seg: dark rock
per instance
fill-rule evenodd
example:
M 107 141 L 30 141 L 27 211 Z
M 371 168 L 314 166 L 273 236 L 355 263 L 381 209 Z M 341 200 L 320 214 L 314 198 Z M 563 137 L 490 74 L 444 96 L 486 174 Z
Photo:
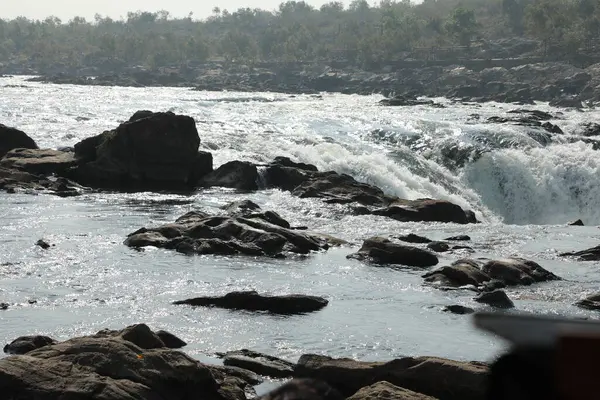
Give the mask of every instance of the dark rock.
M 389 264 L 410 266 L 419 267 L 430 267 L 438 264 L 438 258 L 433 254 L 427 251 L 415 247 L 407 246 L 395 243 L 387 239 L 379 237 L 374 237 L 364 241 L 363 245 L 358 252 L 347 257 L 377 264 Z
M 344 397 L 335 389 L 330 386 L 326 383 L 319 380 L 309 379 L 294 379 L 260 398 L 260 400 L 344 400 Z
M 503 289 L 507 287 L 506 283 L 500 280 L 494 279 L 492 279 L 484 284 L 481 288 L 482 292 L 489 291 L 493 291 L 499 289 Z
M 224 365 L 236 367 L 251 371 L 263 376 L 267 376 L 273 378 L 285 378 L 292 377 L 293 375 L 295 364 L 275 357 L 252 351 L 245 349 L 241 350 L 229 352 L 224 354 L 223 361 Z
M 145 110 L 140 110 L 138 111 L 137 111 L 130 117 L 129 122 L 133 122 L 138 120 L 150 117 L 155 113 L 153 111 Z
M 87 189 L 65 178 L 48 178 L 13 169 L 8 169 L 0 167 L 0 188 L 10 193 L 15 193 L 19 191 L 29 192 L 36 191 L 44 192 L 64 197 L 78 195 Z
M 493 307 L 506 309 L 510 308 L 514 308 L 514 304 L 503 290 L 494 290 L 494 291 L 482 293 L 474 299 L 477 302 L 489 305 Z
M 103 337 L 93 336 L 72 339 L 67 341 L 42 347 L 22 355 L 13 356 L 0 360 L 0 380 L 3 391 L 16 399 L 91 399 L 116 400 L 154 399 L 188 400 L 197 398 L 200 392 L 203 399 L 214 400 L 245 400 L 242 382 L 226 376 L 217 369 L 213 369 L 180 352 L 164 348 L 143 349 L 131 342 L 118 337 Z
M 241 254 L 259 256 L 275 256 L 288 252 L 302 254 L 307 254 L 313 251 L 325 250 L 331 245 L 336 245 L 334 238 L 329 238 L 324 235 L 306 233 L 284 227 L 290 225 L 274 212 L 256 213 L 246 217 L 208 216 L 204 214 L 191 212 L 181 217 L 174 223 L 149 229 L 143 228 L 129 235 L 124 244 L 130 247 L 135 248 L 150 246 L 176 250 L 183 253 L 192 254 L 213 254 L 228 255 Z
M 92 337 L 105 338 L 109 337 L 114 338 L 119 338 L 130 342 L 143 349 L 155 349 L 167 347 L 160 337 L 145 324 L 137 324 L 125 328 L 122 330 L 111 330 L 107 329 L 100 331 Z
M 243 200 L 239 201 L 235 201 L 221 208 L 226 211 L 228 215 L 235 216 L 244 216 L 256 211 L 260 211 L 261 207 L 257 204 L 250 200 Z
M 443 105 L 435 103 L 431 100 L 420 100 L 415 98 L 411 98 L 400 96 L 396 96 L 396 97 L 384 99 L 379 102 L 380 105 L 385 106 L 416 106 L 423 105 L 443 107 Z
M 579 218 L 578 220 L 571 222 L 567 225 L 571 226 L 584 226 L 584 224 L 582 220 L 580 219 Z
M 596 261 L 600 260 L 600 245 L 595 247 L 588 249 L 576 252 L 563 253 L 559 256 L 575 257 L 581 261 Z
M 74 167 L 77 163 L 73 153 L 47 149 L 13 149 L 7 153 L 0 162 L 0 167 L 19 170 L 33 174 L 46 175 L 50 175 L 55 174 L 59 175 L 64 173 L 70 168 Z
M 443 311 L 451 313 L 461 315 L 472 314 L 476 311 L 471 308 L 459 305 L 452 305 L 444 307 Z
M 469 241 L 471 240 L 470 236 L 466 235 L 459 235 L 457 236 L 453 236 L 445 239 L 443 240 L 450 241 Z
M 460 287 L 470 285 L 478 287 L 491 279 L 488 275 L 482 272 L 478 263 L 472 260 L 458 260 L 450 266 L 445 266 L 439 269 L 427 273 L 423 276 L 426 282 L 433 283 L 443 286 L 450 287 Z
M 425 237 L 420 236 L 410 233 L 412 234 L 397 237 L 397 239 L 404 242 L 413 243 L 418 243 L 423 244 L 432 242 L 432 240 Z
M 213 157 L 211 153 L 203 151 L 198 151 L 197 155 L 192 168 L 192 173 L 190 179 L 193 182 L 199 182 L 207 175 L 213 172 Z
M 533 261 L 527 260 L 520 258 L 511 258 L 507 259 L 490 261 L 482 266 L 482 271 L 492 279 L 500 280 L 509 286 L 518 285 L 528 285 L 539 282 L 545 282 L 549 281 L 560 280 L 559 277 L 541 267 L 541 266 Z
M 386 381 L 394 385 L 437 398 L 449 400 L 480 400 L 485 398 L 488 368 L 479 363 L 460 362 L 434 357 L 403 358 L 385 362 L 364 362 L 347 359 L 335 359 L 324 356 L 307 354 L 300 357 L 295 372 L 297 377 L 320 379 L 326 382 L 341 392 L 344 396 L 351 396 L 362 388 L 382 381 Z
M 42 239 L 38 240 L 35 244 L 45 250 L 49 249 L 52 246 L 49 243 Z
M 382 381 L 361 389 L 346 400 L 437 400 L 433 397 L 429 396 L 396 386 L 386 381 Z
M 311 164 L 293 162 L 290 158 L 284 157 L 278 156 L 280 157 L 276 157 L 272 163 L 273 165 L 277 165 L 299 169 L 301 170 L 317 172 L 318 171 L 317 167 Z
M 221 371 L 223 374 L 241 379 L 249 385 L 255 386 L 260 384 L 264 382 L 264 378 L 251 371 L 236 367 L 228 366 L 223 366 L 211 365 L 211 368 L 217 370 Z
M 0 310 L 7 310 L 9 308 L 9 304 L 7 303 L 0 303 Z
M 600 294 L 595 294 L 593 295 L 588 297 L 575 303 L 578 307 L 586 309 L 591 310 L 597 311 L 600 310 Z
M 14 340 L 9 344 L 5 345 L 3 351 L 8 354 L 17 355 L 22 355 L 39 348 L 58 343 L 53 339 L 46 336 L 39 336 L 23 336 L 18 338 Z
M 329 302 L 325 299 L 320 297 L 295 294 L 282 296 L 266 296 L 258 294 L 256 291 L 248 291 L 244 292 L 235 292 L 229 293 L 224 296 L 210 297 L 202 297 L 174 302 L 175 305 L 184 305 L 212 307 L 253 311 L 266 311 L 277 314 L 301 314 L 320 310 L 325 307 Z
M 581 127 L 581 135 L 587 137 L 600 136 L 600 124 L 598 123 L 583 123 Z
M 173 349 L 178 349 L 186 346 L 187 343 L 171 333 L 163 330 L 155 331 L 156 336 L 162 341 L 165 347 Z
M 149 188 L 172 188 L 189 187 L 195 184 L 193 180 L 198 173 L 199 156 L 198 149 L 200 141 L 194 119 L 190 117 L 167 112 L 165 113 L 154 113 L 146 117 L 122 124 L 114 130 L 106 132 L 93 138 L 89 138 L 75 145 L 75 154 L 82 162 L 68 176 L 87 185 L 98 187 L 110 187 L 145 190 Z
M 465 224 L 477 222 L 473 215 L 467 212 L 457 205 L 443 200 L 422 199 L 418 200 L 396 200 L 386 207 L 374 210 L 370 213 L 374 215 L 386 216 L 404 222 L 441 222 Z
M 34 140 L 27 135 L 23 132 L 15 128 L 10 127 L 0 124 L 0 159 L 2 158 L 11 150 L 19 148 L 30 149 L 37 149 L 38 147 Z
M 249 162 L 239 161 L 232 161 L 222 165 L 212 172 L 204 176 L 202 180 L 202 184 L 207 187 L 216 186 L 236 189 L 241 190 L 258 190 L 258 180 L 259 176 L 257 166 Z
M 450 250 L 450 246 L 447 243 L 443 242 L 432 242 L 427 245 L 427 247 L 431 250 L 437 252 L 446 252 Z

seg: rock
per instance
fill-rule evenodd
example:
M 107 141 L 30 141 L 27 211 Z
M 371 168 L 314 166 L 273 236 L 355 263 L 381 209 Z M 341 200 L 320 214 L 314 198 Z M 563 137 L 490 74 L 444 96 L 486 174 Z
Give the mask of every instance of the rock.
M 593 295 L 588 297 L 575 303 L 575 305 L 581 308 L 597 311 L 600 310 L 600 294 L 595 294 Z
M 441 222 L 465 224 L 478 222 L 473 215 L 467 212 L 457 205 L 443 200 L 422 199 L 418 200 L 398 200 L 392 202 L 389 206 L 371 211 L 372 215 L 386 216 L 404 222 Z
M 129 341 L 116 337 L 101 337 L 93 336 L 77 338 L 39 348 L 24 355 L 18 355 L 0 360 L 0 385 L 5 393 L 9 393 L 12 398 L 46 400 L 62 398 L 115 400 L 154 399 L 189 400 L 197 398 L 200 392 L 203 398 L 213 400 L 245 400 L 241 380 L 238 387 L 234 378 L 224 376 L 219 370 L 213 369 L 182 353 L 166 348 L 144 349 Z
M 92 337 L 105 338 L 109 337 L 122 339 L 132 343 L 141 348 L 146 349 L 166 348 L 167 347 L 160 337 L 145 324 L 137 324 L 125 328 L 121 330 L 113 330 L 105 329 L 97 333 Z
M 2 158 L 11 150 L 19 148 L 30 149 L 37 149 L 38 147 L 34 140 L 27 135 L 23 132 L 15 128 L 10 127 L 0 124 L 0 159 Z
M 580 219 L 579 218 L 578 220 L 571 222 L 567 225 L 571 226 L 584 226 L 584 224 L 582 220 Z
M 396 238 L 401 241 L 411 243 L 418 243 L 423 244 L 430 243 L 433 241 L 429 239 L 428 238 L 416 235 L 411 233 L 412 234 L 396 237 Z
M 514 304 L 503 290 L 494 290 L 494 291 L 482 293 L 474 299 L 477 302 L 489 305 L 493 307 L 506 309 L 510 308 L 514 308 Z
M 438 264 L 438 258 L 433 254 L 427 251 L 415 247 L 407 246 L 395 243 L 387 239 L 379 237 L 374 237 L 364 241 L 363 245 L 358 252 L 347 257 L 377 264 L 387 264 L 402 265 L 418 267 L 430 267 Z
M 433 251 L 438 252 L 446 252 L 450 250 L 450 247 L 447 243 L 443 242 L 432 242 L 427 245 L 427 248 Z
M 520 258 L 509 258 L 507 259 L 490 261 L 483 265 L 482 271 L 492 279 L 497 279 L 509 286 L 520 285 L 529 285 L 534 283 L 560 280 L 559 277 L 541 267 L 541 266 L 533 261 L 527 260 Z
M 223 361 L 224 365 L 236 367 L 251 371 L 263 376 L 267 376 L 273 378 L 285 378 L 292 377 L 293 375 L 295 364 L 275 357 L 252 351 L 245 349 L 241 350 L 229 352 L 224 354 Z
M 231 161 L 221 166 L 212 172 L 206 175 L 202 180 L 202 184 L 207 187 L 217 186 L 242 190 L 257 190 L 259 177 L 257 166 L 249 162 L 239 161 Z
M 0 167 L 11 169 L 15 169 L 27 172 L 32 174 L 47 175 L 57 174 L 58 175 L 65 173 L 68 169 L 77 165 L 77 161 L 73 153 L 47 149 L 13 149 L 7 153 L 0 162 Z
M 290 158 L 277 156 L 272 163 L 273 165 L 277 165 L 294 168 L 306 171 L 310 171 L 317 172 L 318 168 L 315 165 L 303 163 L 293 162 Z
M 174 223 L 165 225 L 150 229 L 144 228 L 130 234 L 123 244 L 135 248 L 150 246 L 169 249 L 188 254 L 214 254 L 229 255 L 240 254 L 258 256 L 280 256 L 284 253 L 308 254 L 312 251 L 326 250 L 334 240 L 322 235 L 308 233 L 290 229 L 281 225 L 285 225 L 289 227 L 289 223 L 273 212 L 257 213 L 244 217 L 211 216 L 192 212 L 181 217 Z
M 9 304 L 7 303 L 0 303 L 0 310 L 7 310 L 9 308 Z
M 581 125 L 580 130 L 581 130 L 580 134 L 583 136 L 589 137 L 600 136 L 600 123 L 585 123 Z
M 153 111 L 145 110 L 140 110 L 138 111 L 137 111 L 130 117 L 129 122 L 133 122 L 138 120 L 150 117 L 155 113 Z
M 87 189 L 65 178 L 48 178 L 13 169 L 8 169 L 0 167 L 0 188 L 10 193 L 15 193 L 19 191 L 29 192 L 36 191 L 44 192 L 64 197 L 78 195 Z
M 227 214 L 233 217 L 240 217 L 253 219 L 257 218 L 270 223 L 287 229 L 291 229 L 291 225 L 278 214 L 272 211 L 261 212 L 261 208 L 255 203 L 249 200 L 242 200 L 233 202 L 223 208 Z
M 200 153 L 198 149 L 200 142 L 194 119 L 190 117 L 167 112 L 165 113 L 154 113 L 143 118 L 123 123 L 114 130 L 105 132 L 95 137 L 87 139 L 75 145 L 75 154 L 81 163 L 67 176 L 87 185 L 97 187 L 121 188 L 137 190 L 192 187 L 196 183 Z M 212 155 L 209 160 L 212 164 Z
M 251 371 L 236 367 L 211 365 L 212 370 L 220 370 L 223 374 L 241 379 L 249 385 L 255 386 L 263 383 L 265 379 Z
M 471 240 L 470 236 L 466 235 L 459 235 L 457 236 L 453 236 L 445 239 L 443 240 L 450 241 L 469 241 Z
M 162 341 L 165 347 L 173 349 L 178 349 L 186 346 L 187 344 L 186 342 L 177 337 L 171 333 L 163 330 L 155 331 L 156 336 Z
M 397 386 L 437 398 L 452 400 L 480 400 L 485 398 L 488 368 L 479 363 L 460 362 L 434 357 L 403 358 L 385 362 L 364 362 L 347 359 L 336 359 L 324 356 L 307 354 L 300 357 L 295 371 L 296 377 L 310 378 L 323 380 L 341 392 L 344 396 L 352 396 L 360 389 L 382 381 L 386 381 Z
M 443 107 L 443 105 L 435 103 L 431 100 L 421 100 L 414 98 L 410 98 L 399 96 L 392 98 L 384 99 L 378 102 L 381 106 L 412 106 L 425 105 Z
M 460 287 L 470 285 L 478 287 L 491 279 L 488 275 L 482 272 L 477 262 L 472 260 L 458 260 L 449 266 L 445 266 L 439 269 L 427 273 L 423 276 L 426 282 L 433 283 L 447 287 Z
M 563 253 L 559 256 L 573 257 L 577 257 L 578 260 L 583 261 L 596 261 L 600 260 L 600 244 L 598 246 L 588 249 L 576 252 Z
M 172 304 L 179 305 L 185 305 L 209 307 L 215 307 L 227 309 L 245 310 L 252 311 L 266 311 L 276 314 L 300 314 L 317 311 L 327 306 L 328 301 L 321 297 L 296 294 L 280 296 L 271 296 L 261 295 L 254 291 L 246 291 L 244 292 L 235 292 L 229 293 L 224 296 L 210 297 L 201 297 L 175 302 Z
M 344 397 L 335 389 L 330 386 L 326 383 L 319 380 L 309 379 L 295 379 L 288 382 L 259 399 L 262 400 L 344 400 Z
M 425 395 L 406 389 L 394 385 L 386 381 L 382 381 L 361 389 L 346 400 L 435 400 L 435 398 L 430 396 Z
M 17 355 L 22 355 L 39 348 L 57 343 L 57 341 L 51 338 L 46 336 L 37 335 L 35 336 L 23 336 L 18 338 L 14 340 L 9 344 L 5 345 L 3 351 L 8 354 Z
M 52 246 L 49 243 L 42 239 L 38 240 L 35 244 L 45 250 L 49 249 Z
M 472 314 L 476 311 L 475 310 L 471 308 L 459 305 L 451 305 L 443 308 L 443 311 L 459 315 Z

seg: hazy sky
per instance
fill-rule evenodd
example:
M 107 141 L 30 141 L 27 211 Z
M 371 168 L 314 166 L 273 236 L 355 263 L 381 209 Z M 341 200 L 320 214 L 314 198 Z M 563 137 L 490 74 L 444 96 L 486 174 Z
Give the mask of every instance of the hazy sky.
M 25 16 L 29 18 L 42 19 L 53 14 L 64 20 L 77 16 L 81 16 L 91 19 L 97 13 L 114 18 L 125 16 L 128 11 L 156 11 L 164 9 L 176 16 L 186 16 L 191 10 L 196 18 L 203 18 L 209 15 L 215 6 L 232 11 L 242 7 L 258 7 L 266 9 L 275 9 L 283 0 L 0 0 L 0 18 L 13 18 L 19 16 Z M 306 0 L 310 5 L 319 6 L 328 2 L 328 0 Z M 349 4 L 350 0 L 342 0 L 345 4 Z

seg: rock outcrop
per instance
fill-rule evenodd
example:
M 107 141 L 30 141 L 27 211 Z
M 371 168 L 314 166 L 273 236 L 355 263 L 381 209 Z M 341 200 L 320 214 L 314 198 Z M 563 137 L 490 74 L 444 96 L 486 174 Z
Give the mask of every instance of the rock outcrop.
M 243 292 L 232 292 L 222 296 L 211 296 L 201 297 L 174 302 L 175 305 L 183 305 L 198 306 L 253 311 L 264 311 L 276 314 L 282 314 L 286 315 L 295 314 L 302 314 L 317 311 L 327 306 L 328 300 L 321 297 L 297 294 L 274 296 L 261 295 L 255 291 L 247 291 Z
M 35 141 L 25 133 L 15 128 L 10 127 L 0 124 L 0 159 L 6 155 L 10 150 L 22 148 L 25 149 L 37 149 L 38 147 Z
M 430 267 L 438 264 L 439 260 L 434 254 L 422 249 L 393 242 L 388 239 L 379 237 L 374 237 L 364 241 L 363 245 L 358 252 L 350 255 L 347 257 L 362 261 L 384 265 L 400 265 L 416 267 Z

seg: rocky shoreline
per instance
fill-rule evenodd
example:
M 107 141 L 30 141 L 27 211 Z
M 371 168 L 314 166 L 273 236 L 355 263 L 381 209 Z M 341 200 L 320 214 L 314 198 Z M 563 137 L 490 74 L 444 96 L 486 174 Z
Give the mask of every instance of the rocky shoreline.
M 564 62 L 543 62 L 509 67 L 497 66 L 481 69 L 462 65 L 440 66 L 423 66 L 407 68 L 388 66 L 378 71 L 367 71 L 354 67 L 335 68 L 325 65 L 282 65 L 260 66 L 219 64 L 215 63 L 194 68 L 159 70 L 142 70 L 138 68 L 127 68 L 121 71 L 97 71 L 93 75 L 88 71 L 71 71 L 32 78 L 31 81 L 61 84 L 142 87 L 189 87 L 202 91 L 274 92 L 292 94 L 316 94 L 324 92 L 367 95 L 377 93 L 396 98 L 390 105 L 409 105 L 420 104 L 419 96 L 444 97 L 460 101 L 479 102 L 493 101 L 509 103 L 531 104 L 535 101 L 543 101 L 561 107 L 583 108 L 600 102 L 600 64 L 595 64 L 583 69 Z

